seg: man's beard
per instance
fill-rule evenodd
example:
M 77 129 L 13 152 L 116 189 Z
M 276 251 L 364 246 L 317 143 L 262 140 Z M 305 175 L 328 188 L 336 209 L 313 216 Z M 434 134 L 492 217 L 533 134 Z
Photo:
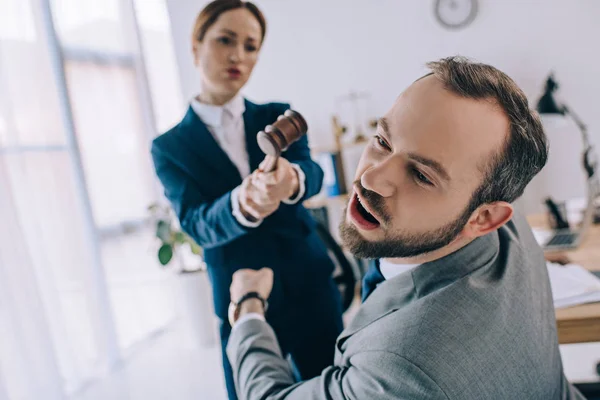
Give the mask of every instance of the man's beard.
M 448 245 L 459 235 L 468 221 L 472 213 L 471 205 L 469 204 L 459 217 L 447 224 L 432 231 L 416 234 L 396 232 L 395 233 L 385 232 L 385 237 L 378 241 L 367 241 L 352 223 L 346 221 L 346 211 L 340 225 L 340 234 L 345 247 L 356 257 L 368 259 L 389 258 L 405 258 L 418 256 L 435 251 Z M 362 197 L 367 201 L 372 211 L 377 213 L 384 222 L 391 223 L 391 218 L 385 211 L 383 205 L 383 198 L 377 194 L 364 188 L 359 185 Z

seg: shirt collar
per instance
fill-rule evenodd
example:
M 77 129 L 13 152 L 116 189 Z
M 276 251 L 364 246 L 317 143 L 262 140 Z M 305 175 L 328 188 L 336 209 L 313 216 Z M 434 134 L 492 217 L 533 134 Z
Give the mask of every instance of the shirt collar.
M 191 107 L 198 116 L 205 124 L 215 127 L 222 126 L 223 120 L 223 113 L 226 112 L 230 114 L 234 119 L 242 116 L 245 110 L 245 105 L 244 98 L 238 94 L 234 98 L 224 105 L 220 106 L 202 103 L 195 96 L 191 101 Z
M 379 268 L 381 273 L 386 280 L 388 280 L 413 269 L 421 264 L 395 264 L 390 262 L 385 259 L 379 259 Z

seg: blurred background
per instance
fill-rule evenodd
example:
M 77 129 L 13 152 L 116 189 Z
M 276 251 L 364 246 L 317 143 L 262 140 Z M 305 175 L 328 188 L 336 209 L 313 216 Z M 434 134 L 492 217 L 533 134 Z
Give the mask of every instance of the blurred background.
M 148 152 L 151 140 L 177 123 L 201 84 L 192 61 L 190 35 L 195 16 L 208 0 L 0 0 L 0 399 L 223 399 L 225 395 L 210 289 L 198 250 L 184 244 L 174 257 L 157 256 L 166 239 L 156 229 L 178 236 L 169 211 L 153 204 L 165 204 Z M 244 94 L 255 102 L 286 100 L 307 118 L 312 152 L 327 173 L 322 193 L 307 206 L 325 210 L 332 237 L 336 238 L 344 184 L 351 182 L 363 145 L 362 139 L 374 133 L 372 121 L 384 114 L 401 91 L 425 71 L 425 62 L 458 53 L 498 67 L 516 81 L 535 105 L 551 72 L 560 85 L 559 95 L 586 123 L 592 144 L 600 145 L 600 79 L 597 72 L 600 61 L 600 0 L 478 0 L 476 13 L 466 18 L 430 0 L 256 0 L 269 24 L 261 58 Z M 532 183 L 518 205 L 527 214 L 543 212 L 543 199 L 576 200 L 585 195 L 585 182 L 580 163 L 582 144 L 576 124 L 569 118 L 543 118 L 551 144 L 550 163 Z M 600 359 L 600 343 L 561 345 L 568 378 L 575 381 L 598 381 L 593 367 Z M 360 280 L 360 260 L 351 260 L 353 271 Z M 459 29 L 449 25 L 468 19 Z

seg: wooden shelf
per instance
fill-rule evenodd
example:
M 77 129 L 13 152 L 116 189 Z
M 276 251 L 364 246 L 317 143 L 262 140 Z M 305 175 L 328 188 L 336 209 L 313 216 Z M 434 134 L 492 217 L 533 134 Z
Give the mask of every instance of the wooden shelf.
M 327 197 L 324 195 L 318 195 L 310 199 L 305 201 L 303 204 L 305 207 L 310 209 L 333 206 L 334 207 L 344 205 L 348 198 L 348 194 L 344 194 L 333 197 Z
M 332 146 L 328 147 L 311 147 L 311 152 L 316 153 L 314 154 L 323 153 L 335 153 L 339 151 L 333 144 Z M 368 140 L 356 143 L 343 143 L 341 147 L 341 151 L 343 151 L 349 149 L 355 148 L 366 145 L 368 143 Z

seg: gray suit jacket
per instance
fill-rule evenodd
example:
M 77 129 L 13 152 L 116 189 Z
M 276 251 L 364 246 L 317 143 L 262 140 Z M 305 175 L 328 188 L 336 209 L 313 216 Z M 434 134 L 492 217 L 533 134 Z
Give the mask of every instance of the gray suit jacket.
M 337 339 L 334 365 L 325 369 L 320 376 L 301 383 L 295 383 L 288 362 L 282 357 L 276 338 L 268 323 L 258 320 L 248 321 L 235 328 L 230 337 L 227 352 L 233 368 L 237 390 L 241 399 L 292 399 L 297 400 L 324 399 L 449 399 L 472 400 L 490 399 L 525 400 L 584 399 L 564 378 L 557 338 L 555 316 L 544 257 L 523 217 L 516 216 L 506 226 L 475 241 L 449 256 L 423 265 L 380 284 L 361 307 L 354 319 Z

